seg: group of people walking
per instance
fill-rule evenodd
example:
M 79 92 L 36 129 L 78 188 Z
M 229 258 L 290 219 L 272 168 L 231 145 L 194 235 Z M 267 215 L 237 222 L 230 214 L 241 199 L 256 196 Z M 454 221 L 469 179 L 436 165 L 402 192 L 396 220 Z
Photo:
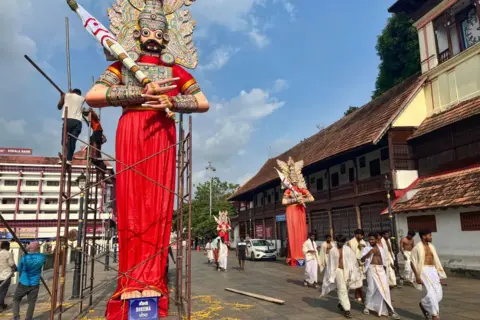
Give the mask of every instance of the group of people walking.
M 322 292 L 320 297 L 324 297 L 336 289 L 339 301 L 338 306 L 346 318 L 352 318 L 350 300 L 348 294 L 349 290 L 354 290 L 356 301 L 364 305 L 363 314 L 369 314 L 373 313 L 379 316 L 387 316 L 391 319 L 400 319 L 399 315 L 395 313 L 391 298 L 391 289 L 397 286 L 397 279 L 395 271 L 395 256 L 388 231 L 369 233 L 365 242 L 363 230 L 359 229 L 355 231 L 355 237 L 348 241 L 344 235 L 337 235 L 333 242 L 331 235 L 327 235 L 321 246 L 317 247 L 315 240 L 315 234 L 311 233 L 303 245 L 303 252 L 305 256 L 305 278 L 303 285 L 318 288 L 318 270 L 323 273 Z M 432 233 L 429 229 L 419 232 L 421 242 L 415 245 L 413 239 L 416 233 L 410 230 L 407 236 L 400 241 L 400 248 L 405 262 L 401 277 L 404 281 L 412 283 L 414 287 L 420 290 L 425 289 L 426 293 L 425 297 L 420 301 L 419 306 L 426 319 L 439 320 L 439 303 L 442 298 L 442 288 L 440 280 L 446 276 L 432 242 Z M 367 287 L 366 294 L 363 293 L 364 279 Z
M 222 271 L 227 272 L 228 252 L 229 250 L 224 238 L 219 236 L 218 236 L 212 240 L 210 238 L 205 246 L 205 255 L 207 255 L 207 260 L 209 264 L 215 264 L 217 271 Z

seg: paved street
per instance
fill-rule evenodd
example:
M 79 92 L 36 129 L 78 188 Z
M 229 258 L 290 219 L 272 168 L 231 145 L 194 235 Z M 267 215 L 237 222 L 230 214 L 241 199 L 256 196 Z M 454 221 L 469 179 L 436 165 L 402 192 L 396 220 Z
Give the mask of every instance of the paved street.
M 319 299 L 319 290 L 303 287 L 303 268 L 294 268 L 286 266 L 283 261 L 247 262 L 245 271 L 240 271 L 237 267 L 234 253 L 230 254 L 228 272 L 216 272 L 212 266 L 205 263 L 206 259 L 203 254 L 194 251 L 193 256 L 192 280 L 193 320 L 214 319 L 230 320 L 235 319 L 245 320 L 252 319 L 344 319 L 337 309 L 336 291 L 326 299 Z M 451 277 L 445 281 L 448 286 L 444 286 L 444 298 L 441 304 L 442 320 L 459 320 L 480 319 L 480 306 L 478 296 L 480 280 Z M 394 306 L 403 319 L 423 320 L 417 305 L 423 294 L 408 286 L 392 292 Z M 105 283 L 105 287 L 94 296 L 94 304 L 91 312 L 82 319 L 103 319 L 106 301 L 114 288 L 114 284 L 106 280 L 116 276 L 114 271 L 103 271 L 103 267 L 98 263 L 95 282 L 96 286 Z M 226 287 L 237 289 L 285 300 L 286 305 L 279 305 L 254 299 L 225 291 Z M 42 292 L 37 306 L 35 319 L 48 319 L 49 304 L 46 294 Z M 361 306 L 352 302 L 352 314 L 355 319 L 374 319 L 377 317 L 363 315 Z M 0 319 L 11 319 L 11 309 L 0 315 Z M 78 309 L 64 315 L 62 319 L 71 320 Z M 71 272 L 67 280 L 67 297 L 71 291 Z M 175 306 L 171 303 L 172 310 L 169 319 L 176 319 Z M 174 276 L 174 269 L 169 273 Z M 11 304 L 11 297 L 6 301 Z

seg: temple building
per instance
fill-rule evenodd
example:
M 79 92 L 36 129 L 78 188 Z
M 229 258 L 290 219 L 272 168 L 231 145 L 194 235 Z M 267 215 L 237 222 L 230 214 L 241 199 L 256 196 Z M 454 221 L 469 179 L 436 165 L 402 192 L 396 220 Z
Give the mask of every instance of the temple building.
M 55 239 L 58 214 L 61 167 L 58 163 L 58 157 L 16 156 L 0 156 L 0 212 L 21 240 L 45 239 Z M 114 215 L 114 179 L 110 179 L 108 183 L 100 183 L 96 199 L 93 188 L 88 200 L 89 210 L 87 225 L 87 237 L 91 237 L 93 233 L 93 223 L 95 208 L 97 213 L 96 237 L 101 237 L 104 233 L 106 224 Z M 72 165 L 72 181 L 71 192 L 73 196 L 70 203 L 69 224 L 71 229 L 77 229 L 80 197 L 80 189 L 76 180 L 86 169 L 86 161 L 77 159 L 84 159 L 86 153 L 84 149 L 75 153 Z M 0 225 L 0 238 L 8 239 L 12 237 L 3 225 Z M 107 169 L 112 171 L 111 165 L 107 163 Z M 93 173 L 91 182 L 95 182 L 95 177 Z M 65 220 L 65 210 L 61 217 Z
M 400 84 L 275 158 L 268 159 L 261 169 L 229 198 L 237 203 L 238 213 L 233 221 L 237 236 L 261 237 L 281 240 L 282 247 L 286 239 L 285 207 L 281 205 L 282 193 L 279 179 L 275 171 L 276 159 L 287 160 L 290 155 L 295 160 L 305 160 L 304 174 L 309 188 L 316 201 L 307 205 L 307 221 L 309 230 L 317 233 L 317 239 L 322 240 L 325 234 L 343 234 L 351 238 L 355 229 L 362 228 L 366 232 L 390 229 L 386 194 L 390 193 L 399 237 L 405 236 L 408 230 L 432 229 L 438 253 L 444 257 L 480 256 L 480 248 L 475 245 L 480 238 L 480 79 L 480 27 L 479 23 L 480 7 L 470 0 L 399 0 L 388 10 L 393 13 L 404 13 L 413 18 L 419 37 L 421 72 Z

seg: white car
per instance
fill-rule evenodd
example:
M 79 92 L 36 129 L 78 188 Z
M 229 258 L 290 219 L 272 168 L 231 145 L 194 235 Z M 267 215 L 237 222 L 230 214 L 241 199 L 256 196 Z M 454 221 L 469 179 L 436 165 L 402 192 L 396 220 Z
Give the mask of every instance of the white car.
M 270 241 L 262 239 L 251 239 L 247 240 L 246 239 L 248 257 L 252 260 L 269 259 L 276 260 L 277 252 L 273 243 Z

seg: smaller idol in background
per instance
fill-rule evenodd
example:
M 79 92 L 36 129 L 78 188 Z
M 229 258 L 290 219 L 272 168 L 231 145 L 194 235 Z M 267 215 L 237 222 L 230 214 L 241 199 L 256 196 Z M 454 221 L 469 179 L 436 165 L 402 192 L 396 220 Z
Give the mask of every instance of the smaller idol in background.
M 214 216 L 215 222 L 216 220 L 217 226 L 218 236 L 224 239 L 226 244 L 229 245 L 229 230 L 231 230 L 231 225 L 230 220 L 228 216 L 228 212 L 226 211 L 220 211 L 219 214 L 218 218 Z

